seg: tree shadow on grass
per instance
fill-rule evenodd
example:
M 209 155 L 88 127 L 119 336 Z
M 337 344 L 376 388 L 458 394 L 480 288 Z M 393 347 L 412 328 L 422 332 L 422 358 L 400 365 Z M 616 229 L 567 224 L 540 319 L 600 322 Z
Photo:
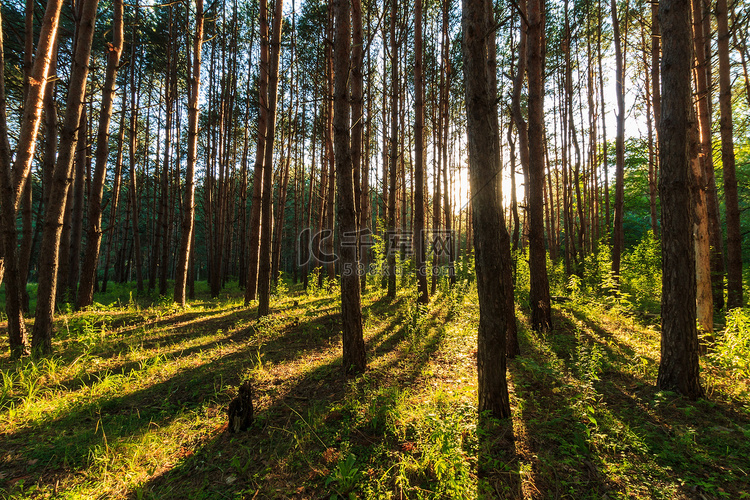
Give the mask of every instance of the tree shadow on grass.
M 215 431 L 173 467 L 132 492 L 133 496 L 143 495 L 147 498 L 164 498 L 205 497 L 217 494 L 263 498 L 322 498 L 334 491 L 337 483 L 327 484 L 327 479 L 340 461 L 350 455 L 354 456 L 362 474 L 359 480 L 366 481 L 366 464 L 389 457 L 401 450 L 402 437 L 395 435 L 387 421 L 403 392 L 415 387 L 425 365 L 442 344 L 442 331 L 437 329 L 422 336 L 409 337 L 406 326 L 395 316 L 386 326 L 368 340 L 369 370 L 355 380 L 343 377 L 340 370 L 340 358 L 306 372 L 283 394 L 274 397 L 271 403 L 256 413 L 256 421 L 250 432 L 234 435 Z M 395 478 L 380 478 L 396 490 Z M 395 475 L 397 471 L 389 467 L 389 474 Z
M 541 336 L 521 327 L 519 334 L 522 354 L 508 363 L 509 380 L 512 387 L 511 396 L 516 453 L 520 462 L 520 495 L 518 488 L 511 493 L 524 498 L 601 498 L 614 487 L 602 471 L 592 444 L 590 423 L 582 418 L 580 409 L 575 406 L 580 399 L 570 380 L 573 374 L 564 369 L 563 358 L 576 350 L 566 331 L 555 318 L 556 330 Z
M 596 346 L 601 356 L 602 373 L 591 384 L 596 401 L 595 432 L 599 434 L 597 454 L 601 461 L 611 464 L 627 464 L 627 469 L 619 475 L 636 477 L 619 477 L 613 488 L 627 489 L 631 495 L 657 496 L 666 494 L 678 498 L 739 498 L 750 489 L 750 477 L 745 458 L 750 455 L 750 442 L 746 439 L 750 428 L 750 413 L 738 410 L 737 402 L 705 399 L 692 402 L 672 393 L 658 391 L 654 380 L 659 361 L 640 352 L 611 332 L 597 320 L 578 311 L 571 311 L 572 316 L 581 324 L 579 339 L 590 347 L 562 360 L 570 372 L 579 376 L 582 368 L 592 355 L 591 346 Z M 572 328 L 577 326 L 568 318 L 560 318 Z M 631 335 L 640 335 L 636 330 Z
M 3 460 L 4 478 L 10 482 L 19 476 L 34 475 L 43 483 L 52 484 L 59 478 L 82 471 L 92 465 L 92 457 L 104 448 L 115 450 L 121 445 L 136 441 L 154 426 L 163 428 L 178 418 L 190 418 L 226 402 L 228 398 L 224 388 L 226 384 L 238 385 L 242 373 L 246 371 L 259 351 L 266 355 L 267 362 L 280 364 L 328 347 L 338 331 L 329 327 L 335 322 L 331 316 L 323 316 L 271 336 L 259 338 L 249 327 L 222 338 L 205 342 L 168 354 L 156 352 L 161 359 L 154 360 L 155 365 L 177 362 L 184 365 L 166 379 L 121 396 L 111 390 L 112 384 L 126 391 L 128 385 L 137 384 L 138 373 L 146 369 L 138 361 L 87 373 L 81 379 L 64 381 L 74 389 L 80 389 L 70 407 L 53 416 L 37 418 L 34 422 L 14 432 L 0 434 L 9 458 Z M 311 372 L 310 379 L 315 381 L 315 388 L 326 390 L 321 383 L 325 376 Z M 322 333 L 311 337 L 305 328 L 313 324 L 319 325 Z M 191 355 L 201 352 L 214 353 L 207 358 L 191 360 Z M 185 337 L 201 338 L 201 333 L 179 334 Z M 328 372 L 333 370 L 325 366 L 317 370 Z M 220 354 L 225 348 L 229 354 Z M 28 467 L 29 459 L 35 464 Z

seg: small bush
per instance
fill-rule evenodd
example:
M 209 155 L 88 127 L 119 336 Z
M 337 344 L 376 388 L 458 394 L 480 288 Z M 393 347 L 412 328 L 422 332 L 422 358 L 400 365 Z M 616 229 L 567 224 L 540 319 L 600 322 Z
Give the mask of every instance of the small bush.
M 735 377 L 745 379 L 750 378 L 750 311 L 743 309 L 735 309 L 728 312 L 726 318 L 726 327 L 724 331 L 717 339 L 707 356 L 708 360 L 716 366 L 722 369 L 733 372 Z
M 639 309 L 656 309 L 661 300 L 661 286 L 662 278 L 660 242 L 650 230 L 645 237 L 630 251 L 623 255 L 621 270 L 621 283 L 630 296 L 634 306 Z

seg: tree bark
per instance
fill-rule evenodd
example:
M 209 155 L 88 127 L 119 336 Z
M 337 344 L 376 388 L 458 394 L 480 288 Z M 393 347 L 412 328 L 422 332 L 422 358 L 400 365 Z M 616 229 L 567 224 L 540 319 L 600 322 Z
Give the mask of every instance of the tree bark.
M 183 200 L 180 243 L 175 278 L 174 301 L 184 308 L 186 304 L 186 288 L 189 264 L 191 259 L 191 242 L 193 237 L 195 221 L 195 188 L 194 184 L 195 168 L 197 161 L 197 142 L 199 109 L 198 104 L 200 88 L 200 76 L 201 54 L 203 40 L 204 20 L 203 0 L 196 0 L 195 23 L 195 34 L 193 39 L 192 70 L 190 77 L 190 84 L 188 104 L 188 145 Z
M 546 253 L 544 241 L 543 189 L 545 172 L 544 163 L 544 61 L 543 57 L 544 37 L 544 14 L 542 0 L 531 0 L 528 10 L 529 29 L 528 38 L 528 58 L 527 69 L 529 93 L 528 98 L 529 134 L 529 183 L 528 187 L 529 219 L 529 249 L 531 318 L 532 328 L 537 331 L 546 331 L 552 328 L 550 295 L 546 264 Z
M 507 322 L 514 319 L 506 317 L 504 289 L 502 285 L 502 255 L 498 235 L 500 231 L 501 205 L 498 195 L 496 182 L 487 182 L 494 174 L 499 131 L 493 128 L 492 112 L 495 96 L 490 87 L 487 66 L 487 34 L 491 32 L 487 17 L 488 7 L 485 0 L 464 0 L 462 14 L 464 75 L 465 83 L 470 182 L 473 196 L 475 233 L 475 258 L 480 314 L 477 357 L 479 412 L 488 412 L 495 418 L 506 418 L 511 415 L 506 377 L 505 338 Z
M 123 16 L 124 9 L 122 0 L 116 0 L 113 7 L 114 15 L 112 36 L 114 41 L 107 46 L 107 62 L 97 136 L 96 153 L 93 182 L 91 188 L 87 216 L 87 241 L 76 305 L 76 310 L 89 306 L 93 303 L 94 283 L 96 279 L 96 273 L 102 236 L 101 222 L 102 216 L 102 200 L 109 149 L 109 131 L 116 86 L 116 76 L 120 58 L 123 48 L 124 29 Z
M 396 27 L 398 7 L 398 0 L 391 0 L 390 19 L 390 55 L 391 85 L 390 104 L 391 108 L 390 127 L 389 180 L 388 217 L 388 240 L 386 245 L 388 270 L 387 293 L 388 298 L 396 298 L 396 256 L 397 248 L 392 244 L 398 240 L 396 233 L 396 221 L 397 217 L 396 206 L 398 143 L 398 49 L 396 38 Z
M 257 133 L 257 142 L 253 178 L 252 202 L 249 226 L 248 261 L 248 270 L 245 293 L 245 306 L 256 299 L 258 280 L 258 255 L 260 244 L 263 179 L 263 166 L 268 118 L 268 106 L 269 38 L 267 13 L 268 9 L 266 0 L 260 0 L 260 17 L 259 21 L 260 37 L 260 55 L 258 85 L 258 97 L 259 103 Z
M 692 102 L 691 71 L 693 54 L 689 3 L 678 0 L 661 0 L 659 14 L 662 33 L 662 98 L 660 130 L 660 178 L 659 187 L 661 204 L 663 278 L 662 283 L 662 308 L 661 357 L 657 382 L 658 389 L 678 392 L 692 399 L 700 398 L 704 393 L 699 381 L 699 353 L 696 324 L 695 273 L 684 270 L 694 268 L 693 214 L 690 192 L 689 119 Z
M 506 322 L 506 354 L 508 358 L 513 358 L 520 353 L 520 349 L 517 332 L 517 325 L 515 319 L 515 301 L 513 283 L 512 257 L 510 251 L 510 238 L 507 228 L 505 218 L 501 211 L 499 236 L 501 252 L 502 280 L 505 300 L 504 305 L 506 318 L 513 318 Z M 494 161 L 494 180 L 498 190 L 498 197 L 502 203 L 502 152 L 500 138 L 500 127 L 497 99 L 493 99 L 492 111 L 490 116 L 493 128 L 496 132 L 494 138 L 497 142 L 494 148 L 495 156 Z M 497 56 L 496 31 L 493 30 L 488 38 L 487 45 L 489 90 L 493 98 L 497 93 Z M 494 13 L 491 1 L 487 3 L 487 16 L 491 26 L 494 26 Z M 460 218 L 459 220 L 458 240 L 460 244 Z M 455 280 L 455 273 L 452 279 Z
M 70 185 L 75 152 L 79 136 L 78 129 L 82 111 L 90 58 L 98 0 L 84 0 L 80 7 L 80 17 L 78 22 L 73 63 L 70 80 L 66 110 L 60 135 L 57 161 L 55 167 L 45 219 L 39 259 L 39 282 L 37 290 L 37 302 L 32 341 L 32 347 L 44 354 L 51 354 L 52 347 L 51 343 L 57 281 L 58 258 L 65 204 Z
M 348 100 L 351 41 L 350 28 L 350 9 L 348 0 L 334 0 L 336 20 L 334 62 L 334 141 L 336 165 L 336 175 L 339 195 L 338 221 L 341 234 L 339 252 L 341 261 L 341 304 L 343 351 L 342 365 L 345 374 L 354 374 L 363 373 L 366 368 L 366 360 L 361 311 L 360 282 L 357 272 L 358 266 L 356 239 L 357 227 L 353 167 L 350 144 L 350 106 Z
M 424 214 L 424 172 L 425 168 L 424 151 L 424 82 L 423 57 L 422 0 L 416 0 L 414 19 L 415 26 L 414 41 L 415 121 L 414 133 L 415 145 L 415 166 L 414 229 L 413 237 L 415 242 L 416 268 L 418 295 L 418 303 L 425 304 L 429 303 L 429 294 L 426 270 L 426 260 L 424 230 L 425 225 Z
M 259 257 L 258 278 L 258 318 L 269 314 L 270 306 L 271 243 L 273 202 L 272 198 L 273 156 L 276 120 L 281 33 L 283 16 L 283 0 L 276 0 L 270 47 L 269 82 L 268 97 L 268 120 L 264 156 L 264 174 L 262 196 L 262 214 Z
M 49 0 L 44 14 L 33 65 L 30 75 L 16 147 L 16 157 L 12 167 L 7 125 L 4 69 L 5 65 L 4 56 L 0 55 L 0 119 L 0 191 L 2 195 L 0 206 L 0 222 L 3 234 L 2 240 L 4 260 L 3 265 L 6 290 L 6 312 L 8 319 L 8 330 L 11 358 L 17 358 L 29 353 L 25 322 L 23 318 L 21 292 L 22 281 L 20 276 L 17 249 L 17 234 L 15 216 L 20 203 L 21 194 L 28 180 L 40 122 L 43 99 L 47 83 L 47 77 L 55 47 L 62 0 Z M 0 37 L 0 53 L 4 48 L 3 37 Z
M 727 0 L 717 0 L 715 10 L 717 21 L 719 72 L 719 97 L 721 152 L 726 214 L 727 248 L 727 309 L 738 308 L 743 306 L 742 262 L 741 233 L 733 134 L 732 101 L 732 91 L 730 70 L 728 13 Z
M 612 271 L 616 278 L 619 279 L 621 258 L 624 242 L 624 228 L 623 224 L 624 206 L 624 128 L 625 112 L 624 89 L 624 68 L 616 0 L 611 0 L 611 8 L 616 65 L 616 94 L 618 110 L 617 112 L 616 153 L 614 227 L 612 254 Z

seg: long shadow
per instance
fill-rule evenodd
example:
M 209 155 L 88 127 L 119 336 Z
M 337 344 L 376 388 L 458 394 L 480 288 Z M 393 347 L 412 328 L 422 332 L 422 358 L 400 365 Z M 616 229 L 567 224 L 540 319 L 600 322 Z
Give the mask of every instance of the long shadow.
M 584 326 L 580 338 L 599 347 L 603 355 L 603 374 L 592 385 L 600 402 L 598 406 L 606 413 L 598 416 L 599 424 L 595 426 L 599 432 L 612 433 L 619 437 L 607 443 L 612 449 L 600 450 L 599 454 L 611 462 L 625 459 L 634 463 L 636 468 L 649 471 L 648 476 L 655 479 L 637 487 L 649 490 L 649 495 L 664 494 L 655 490 L 653 484 L 662 483 L 684 498 L 736 498 L 750 490 L 750 477 L 747 472 L 746 457 L 750 455 L 750 443 L 745 438 L 750 422 L 750 415 L 737 409 L 731 402 L 702 400 L 691 402 L 674 394 L 661 392 L 641 376 L 623 369 L 633 364 L 638 352 L 630 345 L 620 340 L 595 320 L 578 311 L 570 311 L 571 315 Z M 571 374 L 576 372 L 574 356 L 560 357 Z M 640 355 L 653 370 L 658 362 L 648 356 Z M 570 319 L 561 318 L 572 328 L 576 328 Z M 552 346 L 554 352 L 565 352 L 566 349 Z
M 375 386 L 379 395 L 386 394 L 390 389 L 399 390 L 412 387 L 430 358 L 440 347 L 443 337 L 441 328 L 431 334 L 417 337 L 419 356 L 414 356 L 415 351 L 399 350 L 395 358 L 349 383 L 340 373 L 340 357 L 296 379 L 294 385 L 267 407 L 256 413 L 258 419 L 250 432 L 237 435 L 215 433 L 202 442 L 190 455 L 171 469 L 131 493 L 149 498 L 182 498 L 189 491 L 191 496 L 197 497 L 215 494 L 218 490 L 260 498 L 318 498 L 332 491 L 324 482 L 332 465 L 323 458 L 343 446 L 365 463 L 369 457 L 398 449 L 399 440 L 384 428 L 384 416 L 396 401 L 384 396 L 375 396 L 363 414 L 348 402 L 347 398 L 362 396 Z M 377 346 L 372 343 L 368 353 L 383 352 L 378 347 L 386 343 L 388 352 L 406 340 L 406 327 L 395 329 L 383 328 L 391 334 Z M 221 464 L 209 464 L 207 459 L 221 455 L 230 457 Z M 293 449 L 304 457 L 293 463 L 288 463 L 288 456 Z M 398 365 L 401 377 L 389 377 Z M 289 476 L 299 478 L 293 485 L 286 480 Z M 304 436 L 308 432 L 315 437 L 306 442 Z M 201 478 L 200 484 L 190 480 L 197 475 Z
M 750 476 L 747 469 L 747 458 L 750 454 L 750 443 L 746 438 L 750 423 L 750 416 L 728 402 L 703 400 L 692 402 L 671 393 L 660 393 L 655 386 L 643 386 L 638 379 L 626 373 L 620 373 L 621 383 L 602 388 L 601 393 L 609 409 L 616 418 L 627 423 L 642 440 L 646 447 L 647 455 L 659 465 L 667 476 L 660 479 L 673 483 L 684 498 L 740 498 L 750 490 Z
M 330 314 L 279 333 L 270 339 L 260 338 L 243 346 L 232 354 L 206 364 L 179 372 L 168 379 L 124 396 L 108 395 L 87 399 L 64 411 L 61 415 L 41 420 L 15 432 L 0 434 L 7 450 L 27 450 L 18 455 L 20 459 L 3 464 L 10 472 L 9 479 L 14 477 L 13 469 L 29 472 L 23 460 L 37 460 L 46 464 L 45 469 L 55 469 L 55 463 L 62 463 L 68 471 L 85 467 L 92 449 L 102 443 L 96 429 L 105 428 L 109 444 L 140 435 L 153 424 L 164 426 L 177 416 L 198 409 L 207 403 L 227 398 L 220 390 L 225 382 L 239 383 L 239 376 L 259 347 L 271 363 L 282 363 L 310 352 L 308 347 L 326 346 L 338 332 L 328 326 L 333 323 Z M 173 357 L 184 359 L 195 353 L 212 349 L 233 341 L 237 342 L 249 339 L 249 327 L 226 337 L 181 350 Z M 100 380 L 117 374 L 125 378 L 141 366 L 139 361 L 92 372 L 75 384 L 84 388 L 86 381 Z M 323 334 L 313 337 L 305 334 L 304 326 L 316 323 L 323 326 Z M 42 438 L 48 442 L 46 447 L 32 449 L 29 455 L 26 444 Z M 54 428 L 79 428 L 69 434 L 49 435 Z M 319 381 L 326 377 L 313 371 L 312 379 Z M 199 338 L 201 334 L 184 335 Z M 331 368 L 321 369 L 327 373 Z
M 305 354 L 303 350 L 318 339 L 329 341 L 337 332 L 332 326 L 334 322 L 333 315 L 320 316 L 303 323 L 290 320 L 278 326 L 283 337 L 278 343 L 267 345 L 269 339 L 257 336 L 255 330 L 256 322 L 235 330 L 220 338 L 183 348 L 178 346 L 185 341 L 202 337 L 201 328 L 215 332 L 234 326 L 247 319 L 254 319 L 253 313 L 246 310 L 236 310 L 224 315 L 214 314 L 191 324 L 186 324 L 180 330 L 169 332 L 156 336 L 144 336 L 139 344 L 142 349 L 160 348 L 158 354 L 167 358 L 185 358 L 198 352 L 212 349 L 228 342 L 234 342 L 255 340 L 258 345 L 266 343 L 266 349 L 287 353 L 287 357 L 278 360 L 283 361 Z M 56 381 L 53 388 L 62 388 L 72 391 L 88 385 L 92 382 L 113 375 L 127 376 L 141 366 L 141 360 L 107 366 L 62 380 Z M 90 356 L 109 357 L 128 348 L 133 344 L 126 341 L 127 337 L 118 332 L 117 338 L 110 341 L 105 341 L 100 348 L 89 352 Z M 70 363 L 85 352 L 69 351 L 60 358 L 65 362 Z M 316 335 L 304 335 L 301 331 L 315 327 Z M 23 397 L 19 396 L 6 401 L 20 401 Z M 303 347 L 300 352 L 295 347 Z M 295 340 L 299 338 L 305 341 Z
M 183 359 L 202 350 L 207 351 L 233 340 L 238 348 L 229 354 L 203 361 L 201 365 L 188 367 L 150 386 L 125 395 L 109 394 L 84 396 L 70 408 L 11 433 L 1 433 L 0 437 L 11 458 L 2 464 L 9 480 L 21 474 L 33 476 L 41 484 L 53 485 L 58 480 L 86 469 L 94 456 L 106 447 L 114 449 L 146 434 L 152 426 L 166 427 L 176 419 L 189 419 L 206 409 L 224 406 L 229 398 L 222 388 L 228 384 L 238 384 L 240 376 L 259 349 L 266 363 L 278 365 L 320 351 L 328 350 L 340 334 L 336 314 L 332 312 L 303 323 L 288 324 L 269 338 L 251 338 L 251 327 L 238 330 L 227 337 L 206 342 L 172 353 L 175 358 Z M 269 395 L 256 409 L 257 420 L 252 432 L 231 436 L 219 429 L 198 429 L 177 465 L 149 481 L 143 488 L 130 493 L 137 498 L 144 492 L 154 498 L 182 498 L 199 495 L 203 492 L 245 491 L 250 498 L 258 487 L 258 478 L 270 476 L 269 483 L 263 482 L 263 491 L 280 499 L 299 494 L 298 485 L 290 489 L 276 471 L 304 467 L 313 472 L 331 464 L 286 464 L 289 450 L 300 444 L 291 439 L 300 429 L 311 425 L 327 446 L 337 447 L 342 441 L 348 442 L 361 458 L 372 451 L 372 444 L 361 436 L 371 436 L 374 423 L 354 422 L 356 411 L 345 417 L 352 420 L 352 426 L 343 425 L 331 408 L 341 403 L 356 386 L 340 374 L 341 358 L 337 357 L 291 379 L 261 380 L 256 387 L 258 393 Z M 442 328 L 418 338 L 412 349 L 400 349 L 388 363 L 368 372 L 363 379 L 388 387 L 404 389 L 414 385 L 431 356 L 439 349 L 443 339 Z M 374 355 L 391 352 L 406 340 L 406 326 L 397 315 L 369 343 L 368 352 Z M 325 474 L 304 479 L 303 490 L 318 495 L 326 493 Z M 134 366 L 126 364 L 116 369 L 125 378 L 134 371 Z M 200 338 L 200 333 L 175 333 L 186 338 Z M 326 448 L 315 441 L 304 446 L 319 448 L 318 455 Z M 384 436 L 391 448 L 397 445 L 395 438 Z M 396 368 L 402 373 L 400 377 L 388 377 Z M 234 457 L 242 458 L 242 464 L 233 464 Z M 230 487 L 227 479 L 238 478 Z M 111 367 L 100 374 L 113 373 Z M 28 443 L 44 443 L 31 448 Z M 193 484 L 196 477 L 205 482 Z M 214 460 L 223 453 L 224 460 Z M 67 429 L 59 434 L 55 429 Z
M 516 439 L 516 453 L 529 472 L 521 477 L 520 495 L 516 489 L 515 494 L 526 498 L 559 498 L 563 497 L 584 498 L 599 498 L 612 488 L 609 480 L 601 471 L 601 465 L 591 443 L 591 424 L 583 421 L 574 406 L 576 394 L 566 381 L 566 374 L 559 369 L 575 350 L 575 344 L 571 343 L 567 329 L 561 328 L 559 318 L 555 318 L 556 331 L 531 339 L 536 335 L 523 328 L 518 331 L 522 355 L 508 362 L 509 379 L 513 388 L 511 400 L 516 402 L 513 416 Z M 553 357 L 544 349 L 543 345 L 553 352 Z

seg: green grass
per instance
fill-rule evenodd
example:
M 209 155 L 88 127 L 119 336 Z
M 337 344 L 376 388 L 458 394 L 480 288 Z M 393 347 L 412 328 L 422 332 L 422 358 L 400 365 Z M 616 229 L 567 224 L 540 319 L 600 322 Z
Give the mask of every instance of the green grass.
M 478 419 L 476 403 L 476 331 L 478 312 L 475 288 L 465 282 L 453 291 L 443 287 L 427 308 L 416 307 L 413 290 L 404 290 L 392 301 L 372 286 L 362 300 L 369 371 L 357 378 L 344 378 L 341 369 L 340 310 L 337 295 L 324 288 L 304 296 L 296 285 L 282 287 L 272 303 L 273 315 L 256 321 L 255 307 L 243 308 L 241 291 L 232 283 L 217 300 L 209 300 L 204 283 L 198 287 L 198 299 L 183 311 L 156 297 L 132 295 L 128 287 L 113 287 L 92 311 L 58 314 L 52 358 L 9 361 L 6 337 L 0 344 L 0 498 L 447 498 L 654 498 L 743 498 L 750 489 L 750 399 L 747 379 L 735 375 L 745 344 L 738 332 L 719 338 L 720 345 L 702 363 L 708 398 L 694 403 L 654 388 L 659 356 L 658 328 L 638 322 L 621 309 L 577 299 L 554 308 L 555 330 L 544 337 L 528 332 L 525 311 L 518 309 L 522 354 L 507 365 L 513 412 L 512 423 Z M 226 408 L 242 379 L 253 379 L 256 421 L 249 432 L 234 435 L 226 432 Z

